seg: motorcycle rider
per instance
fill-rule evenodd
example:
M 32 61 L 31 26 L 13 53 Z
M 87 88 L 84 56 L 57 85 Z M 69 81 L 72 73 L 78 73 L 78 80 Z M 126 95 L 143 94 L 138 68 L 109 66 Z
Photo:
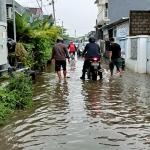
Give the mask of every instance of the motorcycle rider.
M 83 56 L 84 56 L 86 52 L 85 60 L 83 65 L 82 76 L 81 75 L 80 79 L 85 79 L 85 76 L 86 70 L 90 65 L 90 58 L 91 58 L 95 57 L 100 59 L 101 55 L 101 53 L 99 45 L 96 43 L 95 42 L 95 38 L 94 37 L 90 37 L 89 39 L 89 43 L 85 46 L 85 48 L 83 52 Z

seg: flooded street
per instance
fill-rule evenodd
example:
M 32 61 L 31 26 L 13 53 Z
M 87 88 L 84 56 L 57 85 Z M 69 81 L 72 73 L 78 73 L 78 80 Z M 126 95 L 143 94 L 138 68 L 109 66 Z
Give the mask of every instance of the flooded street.
M 50 66 L 47 70 L 37 75 L 35 86 L 34 105 L 31 109 L 19 112 L 13 116 L 8 125 L 0 129 L 0 150 L 128 150 L 132 149 L 141 150 L 150 150 L 150 75 L 138 74 L 125 70 L 121 79 L 117 72 L 112 78 L 104 61 L 103 66 L 103 79 L 98 81 L 80 80 L 83 61 L 80 57 L 76 63 L 77 70 L 73 71 L 68 71 L 69 78 L 60 82 L 54 71 L 54 67 Z

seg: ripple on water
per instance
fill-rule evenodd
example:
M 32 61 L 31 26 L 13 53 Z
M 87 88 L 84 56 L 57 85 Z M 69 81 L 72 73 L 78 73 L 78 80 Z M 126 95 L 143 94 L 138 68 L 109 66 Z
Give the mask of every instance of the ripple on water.
M 68 72 L 70 78 L 61 82 L 59 82 L 56 74 L 51 72 L 52 68 L 49 68 L 39 76 L 37 76 L 37 81 L 35 84 L 35 92 L 34 96 L 35 106 L 30 110 L 22 111 L 14 116 L 11 123 L 3 128 L 1 128 L 0 139 L 0 149 L 11 150 L 67 150 L 74 150 L 78 149 L 87 150 L 95 149 L 96 150 L 100 149 L 105 150 L 127 150 L 131 149 L 142 150 L 150 150 L 150 104 L 149 100 L 150 96 L 150 76 L 135 74 L 129 71 L 125 71 L 122 78 L 118 78 L 118 73 L 116 72 L 114 77 L 110 77 L 106 64 L 103 64 L 105 74 L 103 80 L 99 80 L 95 82 L 86 80 L 82 82 L 79 78 L 81 74 L 83 60 L 80 57 L 76 63 L 77 70 L 75 71 Z

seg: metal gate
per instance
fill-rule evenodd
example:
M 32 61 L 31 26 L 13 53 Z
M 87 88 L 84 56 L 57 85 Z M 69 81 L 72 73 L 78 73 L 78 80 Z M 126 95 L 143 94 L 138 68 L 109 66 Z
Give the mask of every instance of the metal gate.
M 147 73 L 149 73 L 150 75 L 150 36 L 147 41 L 147 55 L 146 53 L 147 65 L 146 63 L 147 67 Z

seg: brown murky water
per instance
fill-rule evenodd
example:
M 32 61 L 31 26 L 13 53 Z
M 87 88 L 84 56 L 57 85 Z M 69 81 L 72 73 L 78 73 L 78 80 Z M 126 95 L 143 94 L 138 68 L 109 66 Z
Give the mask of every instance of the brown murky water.
M 34 99 L 35 103 L 33 108 L 25 111 L 21 111 L 14 116 L 8 125 L 0 129 L 0 150 L 78 150 L 128 150 L 132 149 L 141 150 L 150 150 L 150 76 L 148 75 L 136 74 L 126 70 L 122 78 L 120 78 L 117 72 L 114 77 L 110 77 L 107 66 L 103 64 L 104 72 L 104 79 L 96 81 L 87 81 L 89 80 L 81 81 L 79 78 L 81 74 L 83 60 L 79 58 L 76 64 L 77 68 L 76 71 L 69 71 L 70 78 L 59 83 L 57 76 L 53 71 L 54 67 L 49 67 L 46 71 L 37 76 L 37 81 L 35 85 L 35 94 Z

